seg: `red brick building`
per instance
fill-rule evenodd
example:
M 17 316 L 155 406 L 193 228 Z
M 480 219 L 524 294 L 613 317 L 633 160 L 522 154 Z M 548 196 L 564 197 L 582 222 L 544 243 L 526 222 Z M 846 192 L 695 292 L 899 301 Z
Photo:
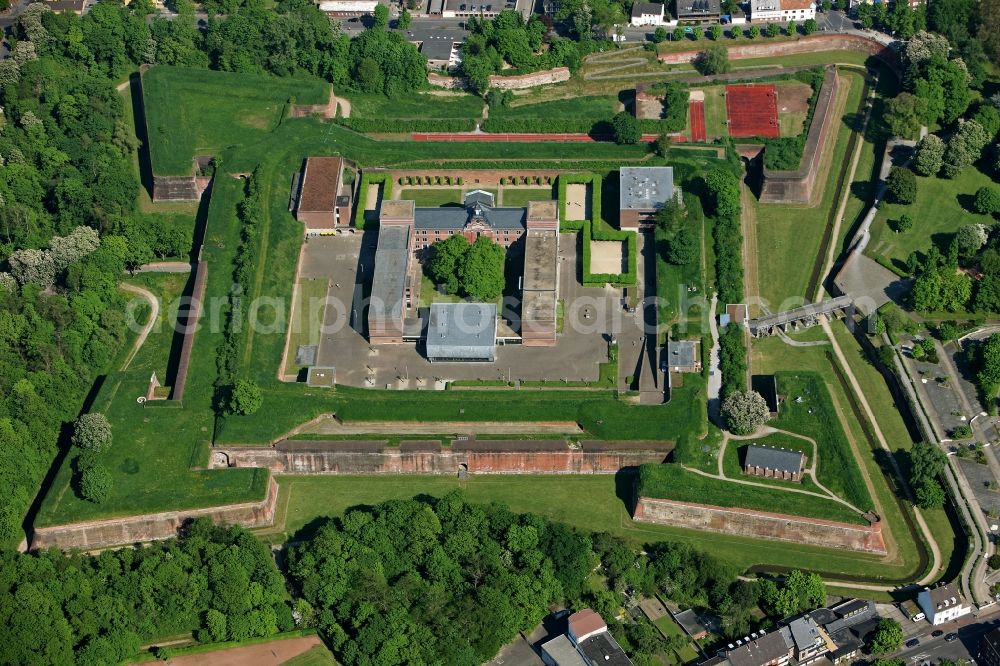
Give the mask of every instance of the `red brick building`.
M 340 157 L 311 157 L 306 160 L 302 175 L 296 210 L 296 218 L 305 224 L 305 236 L 314 236 L 335 233 L 338 226 L 349 226 L 351 218 L 351 189 L 343 184 L 344 160 Z

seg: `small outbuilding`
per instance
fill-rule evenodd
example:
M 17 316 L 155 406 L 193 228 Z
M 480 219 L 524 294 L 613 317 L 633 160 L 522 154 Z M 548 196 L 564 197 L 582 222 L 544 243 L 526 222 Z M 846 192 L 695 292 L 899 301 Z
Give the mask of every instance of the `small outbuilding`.
M 672 372 L 700 372 L 702 368 L 700 356 L 700 343 L 696 340 L 668 340 L 665 355 L 661 363 L 661 370 Z
M 428 360 L 435 362 L 455 361 L 460 362 L 494 362 L 497 334 L 497 306 L 493 303 L 433 303 L 430 308 L 426 338 L 426 352 Z
M 757 445 L 749 445 L 746 449 L 744 464 L 744 472 L 748 475 L 800 482 L 805 462 L 805 455 L 801 452 L 788 449 Z

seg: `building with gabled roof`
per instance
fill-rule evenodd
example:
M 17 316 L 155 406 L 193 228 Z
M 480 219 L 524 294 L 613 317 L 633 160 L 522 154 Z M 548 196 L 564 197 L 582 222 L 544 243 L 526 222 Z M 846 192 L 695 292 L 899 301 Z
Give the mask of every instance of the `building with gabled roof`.
M 801 452 L 788 449 L 757 445 L 748 445 L 746 449 L 743 468 L 745 473 L 751 475 L 800 482 L 805 462 L 805 455 Z
M 925 614 L 928 621 L 933 625 L 938 625 L 953 621 L 972 612 L 971 606 L 967 605 L 955 582 L 945 585 L 941 585 L 931 588 L 926 588 L 919 593 L 917 599 L 918 604 Z
M 305 160 L 296 205 L 296 219 L 305 224 L 305 236 L 325 235 L 335 233 L 338 227 L 349 225 L 351 218 L 351 189 L 343 184 L 344 160 L 340 157 L 310 157 Z

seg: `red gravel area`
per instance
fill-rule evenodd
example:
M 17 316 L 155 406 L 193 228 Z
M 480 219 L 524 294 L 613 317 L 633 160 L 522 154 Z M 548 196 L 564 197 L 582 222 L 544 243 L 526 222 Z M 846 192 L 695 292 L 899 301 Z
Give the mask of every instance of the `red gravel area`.
M 692 141 L 697 142 L 707 142 L 707 133 L 704 109 L 704 101 L 692 101 L 689 106 Z
M 735 138 L 756 137 L 779 137 L 779 129 L 777 110 L 777 97 L 774 85 L 756 84 L 730 85 L 726 87 L 726 101 L 729 135 Z

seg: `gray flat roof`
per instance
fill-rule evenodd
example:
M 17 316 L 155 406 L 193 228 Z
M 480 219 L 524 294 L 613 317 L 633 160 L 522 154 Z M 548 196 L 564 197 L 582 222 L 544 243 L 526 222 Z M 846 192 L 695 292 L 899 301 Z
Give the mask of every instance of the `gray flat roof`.
M 801 473 L 804 457 L 801 452 L 780 448 L 756 445 L 749 445 L 747 449 L 744 465 L 792 473 Z
M 556 293 L 553 289 L 545 291 L 525 291 L 522 300 L 522 311 L 521 313 L 522 321 L 554 321 L 556 318 L 556 308 L 557 304 Z
M 430 60 L 449 60 L 455 43 L 452 39 L 429 39 L 422 42 L 420 48 L 420 53 L 424 55 Z
M 619 177 L 620 197 L 620 210 L 655 210 L 661 207 L 674 196 L 673 177 L 673 167 L 621 167 Z
M 526 208 L 495 208 L 481 204 L 477 205 L 473 204 L 468 207 L 449 206 L 441 207 L 419 207 L 414 210 L 414 225 L 417 230 L 460 230 L 473 218 L 480 217 L 491 227 L 495 229 L 512 229 L 521 230 L 525 229 Z
M 773 662 L 790 653 L 791 647 L 780 631 L 776 631 L 745 643 L 741 646 L 727 651 L 727 656 L 732 666 L 760 666 Z
M 541 647 L 543 652 L 550 657 L 556 666 L 587 666 L 586 663 L 579 654 L 566 635 L 560 635 L 545 643 Z
M 403 315 L 403 302 L 409 258 L 408 242 L 409 238 L 409 227 L 401 225 L 384 225 L 379 228 L 370 304 L 370 315 L 385 319 L 401 319 Z
M 433 303 L 430 308 L 426 339 L 426 351 L 429 359 L 476 360 L 493 360 L 495 353 L 497 326 L 497 307 L 495 303 Z
M 694 341 L 688 340 L 668 340 L 667 347 L 667 365 L 671 367 L 692 368 L 696 368 L 696 345 Z
M 558 241 L 558 232 L 554 230 L 532 230 L 527 232 L 525 242 L 524 274 L 523 279 L 523 291 L 547 291 L 556 289 L 556 284 Z

